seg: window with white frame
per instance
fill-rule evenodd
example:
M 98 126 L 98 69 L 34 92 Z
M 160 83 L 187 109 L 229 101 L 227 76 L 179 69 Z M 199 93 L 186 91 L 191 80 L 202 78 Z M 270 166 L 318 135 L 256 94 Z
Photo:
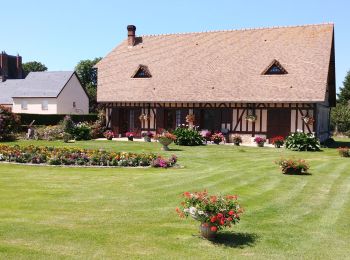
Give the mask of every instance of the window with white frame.
M 46 100 L 45 99 L 42 103 L 42 110 L 48 110 L 48 101 Z
M 22 100 L 21 105 L 21 109 L 23 110 L 27 110 L 28 108 L 28 102 L 26 100 Z

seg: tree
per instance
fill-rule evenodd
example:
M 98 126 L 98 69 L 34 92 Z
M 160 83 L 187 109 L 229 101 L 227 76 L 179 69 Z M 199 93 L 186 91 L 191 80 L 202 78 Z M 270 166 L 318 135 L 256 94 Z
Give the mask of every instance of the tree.
M 334 128 L 336 132 L 339 132 L 344 133 L 350 130 L 350 106 L 341 104 L 338 103 L 336 107 L 332 109 L 331 114 L 331 122 L 332 128 Z
M 43 64 L 40 62 L 34 61 L 30 61 L 32 62 L 27 62 L 22 65 L 25 75 L 27 75 L 31 72 L 34 72 L 47 71 L 47 67 Z
M 96 112 L 97 108 L 97 71 L 94 67 L 102 58 L 99 57 L 92 60 L 81 60 L 77 65 L 75 68 L 77 74 L 83 86 L 86 90 L 89 96 L 89 108 L 90 112 Z
M 344 105 L 349 104 L 350 100 L 350 72 L 349 70 L 343 82 L 343 87 L 340 88 L 340 93 L 338 95 L 338 101 L 339 103 Z
M 0 141 L 8 141 L 15 140 L 15 133 L 16 133 L 18 129 L 20 124 L 20 120 L 19 116 L 11 112 L 10 109 L 0 105 Z

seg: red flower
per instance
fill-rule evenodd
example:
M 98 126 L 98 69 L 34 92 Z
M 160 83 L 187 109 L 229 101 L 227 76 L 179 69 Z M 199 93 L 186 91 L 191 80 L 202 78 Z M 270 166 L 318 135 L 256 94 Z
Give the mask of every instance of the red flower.
M 188 198 L 191 198 L 191 193 L 189 192 L 184 192 L 184 196 Z
M 204 227 L 208 227 L 210 225 L 207 223 L 203 223 L 202 226 Z
M 231 210 L 227 213 L 231 216 L 234 214 L 234 211 Z
M 213 217 L 212 216 L 210 220 L 213 224 L 217 219 L 217 218 L 218 217 L 214 216 Z
M 211 202 L 213 203 L 217 202 L 217 197 L 215 196 L 211 196 L 210 199 Z
M 217 231 L 217 227 L 213 226 L 210 228 L 212 232 L 216 232 Z
M 220 224 L 220 225 L 224 225 L 225 223 L 223 219 L 221 219 Z
M 217 216 L 218 218 L 222 218 L 223 216 L 223 214 L 222 213 L 218 213 Z
M 227 221 L 231 222 L 233 220 L 230 216 L 228 219 L 227 217 Z

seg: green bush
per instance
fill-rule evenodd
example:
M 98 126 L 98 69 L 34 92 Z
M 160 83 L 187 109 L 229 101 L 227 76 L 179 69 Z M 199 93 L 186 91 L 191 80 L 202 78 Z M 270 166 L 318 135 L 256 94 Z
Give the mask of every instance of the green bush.
M 285 143 L 285 147 L 288 149 L 295 151 L 320 151 L 320 143 L 319 141 L 313 134 L 309 133 L 300 132 L 296 132 L 291 134 L 286 138 Z
M 203 145 L 203 144 L 205 140 L 197 130 L 189 128 L 188 128 L 179 127 L 174 130 L 173 134 L 176 135 L 176 140 L 174 141 L 176 145 L 190 146 L 194 146 Z
M 17 133 L 19 126 L 20 119 L 17 115 L 13 113 L 7 108 L 3 106 L 0 106 L 0 141 L 10 141 L 15 139 L 15 133 Z
M 75 126 L 73 131 L 73 135 L 76 141 L 77 140 L 90 140 L 92 138 L 91 135 L 91 128 L 88 124 L 83 122 L 84 123 L 79 123 L 76 125 Z
M 66 115 L 61 123 L 62 128 L 64 132 L 68 134 L 72 134 L 74 133 L 75 125 L 72 119 L 71 120 L 71 116 L 67 115 L 67 117 Z

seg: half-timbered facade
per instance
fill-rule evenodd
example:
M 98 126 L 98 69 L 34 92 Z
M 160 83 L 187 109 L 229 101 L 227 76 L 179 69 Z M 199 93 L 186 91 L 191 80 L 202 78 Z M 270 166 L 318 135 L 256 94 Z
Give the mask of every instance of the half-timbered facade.
M 279 135 L 285 136 L 298 130 L 315 133 L 322 140 L 329 136 L 329 123 L 330 107 L 335 106 L 335 79 L 334 36 L 332 24 L 317 25 L 196 33 L 142 36 L 136 37 L 136 26 L 128 26 L 128 38 L 103 59 L 97 66 L 98 72 L 98 101 L 105 106 L 108 126 L 117 134 L 123 135 L 128 131 L 134 131 L 140 135 L 144 131 L 158 131 L 162 129 L 172 129 L 181 124 L 186 124 L 186 115 L 194 115 L 196 125 L 201 129 L 225 132 L 229 141 L 233 134 L 241 134 L 247 142 L 257 135 L 269 138 Z

